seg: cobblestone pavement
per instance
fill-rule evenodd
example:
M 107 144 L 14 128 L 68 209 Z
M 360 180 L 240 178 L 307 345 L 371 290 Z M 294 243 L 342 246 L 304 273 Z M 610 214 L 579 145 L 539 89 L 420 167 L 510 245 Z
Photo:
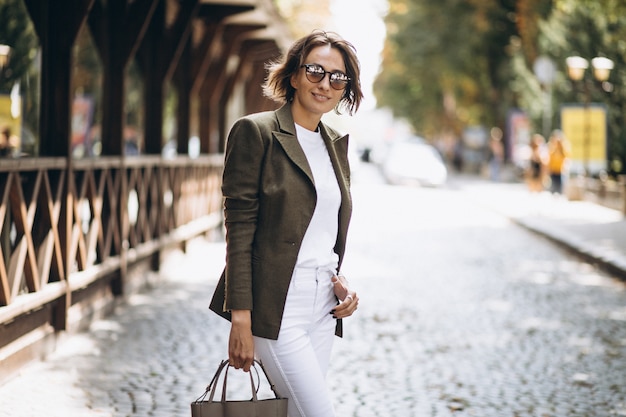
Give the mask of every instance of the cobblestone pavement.
M 329 381 L 336 398 L 337 417 L 420 417 L 424 416 L 541 417 L 626 416 L 626 290 L 624 282 L 510 221 L 545 219 L 557 203 L 562 210 L 561 220 L 574 215 L 570 204 L 548 200 L 525 201 L 522 193 L 515 194 L 513 185 L 464 184 L 444 190 L 393 188 L 367 181 L 354 187 L 355 210 L 344 270 L 361 295 L 361 309 L 346 322 L 346 336 L 336 341 Z M 0 387 L 0 416 L 153 416 L 170 417 L 190 415 L 189 403 L 200 395 L 226 351 L 228 325 L 206 308 L 223 263 L 224 243 L 199 240 L 189 245 L 187 255 L 178 254 L 168 259 L 159 276 L 160 283 L 151 291 L 134 296 L 110 318 L 94 323 L 89 333 L 68 336 L 49 360 L 26 367 L 20 375 Z M 620 223 L 622 218 L 603 211 L 595 224 Z M 616 239 L 605 238 L 602 243 L 617 260 Z M 233 376 L 235 391 L 245 381 Z M 496 204 L 489 200 L 499 196 L 507 201 Z M 563 236 L 575 229 L 560 228 Z

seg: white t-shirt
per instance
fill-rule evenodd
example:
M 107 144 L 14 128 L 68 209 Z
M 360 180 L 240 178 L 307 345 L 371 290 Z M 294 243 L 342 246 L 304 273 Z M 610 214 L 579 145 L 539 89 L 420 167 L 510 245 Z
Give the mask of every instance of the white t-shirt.
M 317 196 L 317 202 L 312 219 L 304 236 L 297 260 L 296 267 L 328 267 L 332 270 L 336 270 L 338 262 L 338 256 L 333 250 L 336 242 L 338 231 L 338 214 L 341 202 L 341 195 L 337 179 L 326 147 L 320 132 L 314 132 L 306 129 L 296 124 L 297 138 L 306 156 L 313 175 Z

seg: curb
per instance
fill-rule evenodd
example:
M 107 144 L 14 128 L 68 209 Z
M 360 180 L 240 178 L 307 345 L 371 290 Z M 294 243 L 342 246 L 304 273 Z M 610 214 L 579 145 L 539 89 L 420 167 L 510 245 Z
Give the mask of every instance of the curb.
M 544 237 L 566 249 L 589 262 L 594 264 L 605 271 L 616 276 L 620 280 L 626 282 L 626 259 L 616 254 L 608 254 L 603 252 L 592 246 L 585 243 L 579 238 L 561 230 L 549 230 L 550 228 L 537 224 L 531 220 L 522 219 L 509 216 L 510 220 L 526 229 Z

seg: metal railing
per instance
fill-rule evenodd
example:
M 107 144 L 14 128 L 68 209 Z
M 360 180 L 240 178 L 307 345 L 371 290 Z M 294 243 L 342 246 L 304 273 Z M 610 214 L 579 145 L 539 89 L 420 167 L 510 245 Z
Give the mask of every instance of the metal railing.
M 582 200 L 589 201 L 613 209 L 621 211 L 626 217 L 626 175 L 620 175 L 617 180 L 580 177 L 574 177 L 569 179 L 567 189 L 568 198 L 572 200 Z
M 66 311 L 56 312 L 63 317 L 71 305 L 72 294 L 106 276 L 117 274 L 135 261 L 151 256 L 169 245 L 182 242 L 221 226 L 221 186 L 222 155 L 210 155 L 197 158 L 179 157 L 169 159 L 148 156 L 133 158 L 106 157 L 94 159 L 69 161 L 64 158 L 43 158 L 0 161 L 0 324 L 4 324 L 66 296 L 71 301 L 63 303 Z

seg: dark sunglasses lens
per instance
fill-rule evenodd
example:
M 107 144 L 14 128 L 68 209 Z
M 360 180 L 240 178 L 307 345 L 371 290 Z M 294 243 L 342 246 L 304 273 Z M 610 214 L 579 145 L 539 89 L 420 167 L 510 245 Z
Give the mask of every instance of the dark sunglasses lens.
M 306 66 L 305 69 L 307 77 L 311 82 L 320 82 L 323 78 L 325 75 L 325 73 L 323 69 L 315 66 Z
M 330 83 L 333 88 L 338 89 L 338 90 L 343 89 L 347 86 L 348 82 L 347 78 L 344 74 L 336 73 L 332 73 L 330 77 Z

